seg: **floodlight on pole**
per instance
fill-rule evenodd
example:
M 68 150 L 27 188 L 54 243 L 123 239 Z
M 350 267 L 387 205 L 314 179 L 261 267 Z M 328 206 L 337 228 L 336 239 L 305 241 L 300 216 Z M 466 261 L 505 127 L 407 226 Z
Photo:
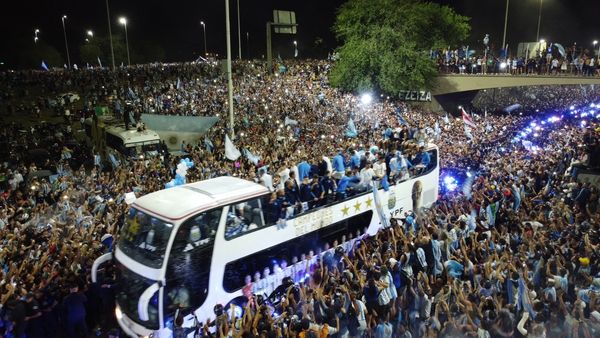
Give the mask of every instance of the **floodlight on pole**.
M 65 16 L 64 14 L 61 18 L 63 29 L 65 45 L 67 57 L 68 70 L 69 69 L 71 68 L 70 57 L 69 51 L 67 38 L 66 31 L 65 21 L 67 18 L 66 14 Z
M 86 33 L 89 37 L 93 38 L 94 36 L 94 34 L 92 30 L 88 30 Z
M 114 52 L 112 36 L 111 21 L 110 16 L 109 5 L 108 0 L 105 0 L 106 5 L 106 9 L 108 25 L 109 38 L 110 42 L 110 47 L 112 62 L 112 70 L 115 70 L 115 63 Z
M 227 70 L 228 92 L 228 99 L 229 121 L 229 130 L 231 139 L 233 139 L 235 134 L 234 131 L 234 120 L 233 97 L 232 67 L 231 49 L 230 24 L 230 19 L 229 0 L 225 0 L 226 30 L 226 39 L 227 61 Z
M 205 23 L 206 22 L 202 21 L 199 23 L 201 24 L 203 28 L 204 52 L 204 56 L 206 59 L 207 55 L 207 51 L 206 34 L 206 30 Z
M 118 22 L 124 26 L 126 43 L 127 57 L 128 62 L 128 66 L 131 66 L 129 49 L 128 40 L 127 23 L 127 19 L 124 17 L 120 17 Z
M 539 7 L 538 21 L 537 26 L 537 31 L 536 40 L 538 40 L 539 42 L 540 30 L 542 16 L 542 12 L 543 0 L 540 0 Z

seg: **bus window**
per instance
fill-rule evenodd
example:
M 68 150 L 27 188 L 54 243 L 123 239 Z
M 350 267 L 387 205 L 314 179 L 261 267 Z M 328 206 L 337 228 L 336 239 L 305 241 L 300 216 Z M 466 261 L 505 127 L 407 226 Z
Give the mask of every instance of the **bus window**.
M 165 295 L 165 312 L 172 316 L 177 308 L 187 312 L 202 305 L 208 293 L 211 261 L 216 232 L 220 221 L 222 210 L 221 208 L 202 213 L 189 219 L 179 227 L 172 246 L 167 267 L 167 275 Z
M 159 268 L 162 266 L 168 241 L 173 225 L 137 210 L 132 207 L 129 211 L 126 222 L 122 229 L 120 234 L 119 247 L 124 253 L 139 262 L 153 268 Z
M 106 133 L 106 144 L 107 146 L 116 150 L 122 153 L 125 149 L 122 139 L 110 133 Z
M 235 292 L 244 286 L 247 276 L 259 276 L 254 279 L 254 283 L 268 285 L 270 280 L 273 276 L 264 274 L 267 270 L 269 274 L 276 274 L 277 268 L 281 268 L 284 261 L 286 266 L 290 263 L 286 269 L 291 269 L 294 262 L 300 257 L 308 255 L 309 251 L 318 252 L 327 244 L 332 246 L 336 241 L 339 246 L 365 232 L 369 225 L 373 216 L 373 210 L 365 212 L 327 226 L 315 231 L 261 251 L 228 263 L 225 268 L 223 283 L 224 290 L 228 292 Z M 293 280 L 297 283 L 304 274 L 298 274 L 286 270 L 283 275 L 294 276 Z M 268 288 L 267 293 L 272 290 Z M 277 281 L 273 284 L 277 286 Z
M 262 209 L 262 203 L 261 198 L 251 200 L 230 205 L 229 211 L 227 215 L 225 231 L 225 239 L 228 240 L 250 231 L 264 227 L 266 225 Z
M 117 264 L 117 272 L 119 275 L 116 291 L 116 299 L 123 313 L 133 320 L 151 329 L 159 329 L 158 302 L 158 292 L 156 292 L 150 300 L 148 311 L 149 317 L 148 321 L 142 321 L 139 319 L 138 308 L 139 299 L 143 292 L 155 282 L 138 275 L 126 268 L 121 264 Z

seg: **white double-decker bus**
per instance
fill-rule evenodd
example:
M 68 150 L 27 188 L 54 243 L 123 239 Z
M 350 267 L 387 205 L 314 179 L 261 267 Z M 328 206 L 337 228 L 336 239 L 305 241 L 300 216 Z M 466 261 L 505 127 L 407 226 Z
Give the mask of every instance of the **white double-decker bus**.
M 428 207 L 436 201 L 438 195 L 439 173 L 438 147 L 430 144 L 426 149 L 431 157 L 431 163 L 419 175 L 389 187 L 388 192 L 383 189 L 366 192 L 294 215 L 281 222 L 276 209 L 269 201 L 272 194 L 263 185 L 233 177 L 222 177 L 188 184 L 144 195 L 130 206 L 126 222 L 121 231 L 114 251 L 97 259 L 92 269 L 92 280 L 96 282 L 99 266 L 112 259 L 118 268 L 118 286 L 115 314 L 122 329 L 131 336 L 171 337 L 170 327 L 177 308 L 186 313 L 186 323 L 193 318 L 192 311 L 201 323 L 214 318 L 213 307 L 217 304 L 225 305 L 243 299 L 242 289 L 246 284 L 248 276 L 253 276 L 273 266 L 273 262 L 289 261 L 288 269 L 293 267 L 292 263 L 305 264 L 304 257 L 310 257 L 309 251 L 318 252 L 327 243 L 340 245 L 367 232 L 373 234 L 381 227 L 382 213 L 388 217 L 423 206 Z

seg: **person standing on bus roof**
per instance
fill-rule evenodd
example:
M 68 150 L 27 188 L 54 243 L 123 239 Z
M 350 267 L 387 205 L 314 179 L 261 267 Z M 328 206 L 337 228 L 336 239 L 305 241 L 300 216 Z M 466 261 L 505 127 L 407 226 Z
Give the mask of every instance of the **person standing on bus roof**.
M 273 180 L 272 176 L 268 173 L 267 169 L 263 167 L 264 168 L 259 169 L 259 183 L 260 183 L 266 187 L 271 192 L 275 191 L 274 190 L 273 184 Z
M 350 165 L 351 169 L 360 168 L 361 163 L 361 159 L 360 156 L 356 150 L 352 149 L 349 151 L 352 155 L 350 159 Z
M 333 165 L 333 177 L 336 179 L 341 179 L 342 176 L 344 176 L 345 168 L 345 160 L 344 158 L 342 149 L 338 149 L 338 153 L 335 157 L 334 155 L 332 167 Z
M 327 204 L 329 199 L 331 195 L 334 195 L 337 190 L 337 185 L 335 181 L 331 176 L 331 172 L 330 171 L 326 171 L 325 175 L 323 176 L 321 180 L 321 184 L 323 191 L 323 204 Z
M 301 183 L 305 178 L 309 177 L 309 173 L 311 169 L 311 165 L 307 162 L 307 156 L 303 154 L 303 158 L 302 162 L 297 165 L 298 169 L 298 177 Z

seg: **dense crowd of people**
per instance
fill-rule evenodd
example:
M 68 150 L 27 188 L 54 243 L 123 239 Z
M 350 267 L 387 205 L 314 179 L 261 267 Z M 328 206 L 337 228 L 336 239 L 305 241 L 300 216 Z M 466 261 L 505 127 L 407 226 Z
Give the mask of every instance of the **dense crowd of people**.
M 503 111 L 514 114 L 523 113 L 528 114 L 540 112 L 547 112 L 553 110 L 558 111 L 572 106 L 576 106 L 596 104 L 600 93 L 600 89 L 594 85 L 576 85 L 570 86 L 566 85 L 564 86 L 532 86 L 490 89 L 481 91 L 476 95 L 472 102 L 473 108 L 476 112 L 495 111 Z
M 383 97 L 366 105 L 356 96 L 328 87 L 329 61 L 286 61 L 275 76 L 267 73 L 262 62 L 241 61 L 234 66 L 236 125 L 235 146 L 252 154 L 229 161 L 224 152 L 225 118 L 194 144 L 185 144 L 181 150 L 196 164 L 187 172 L 187 182 L 229 174 L 264 184 L 288 205 L 312 207 L 374 187 L 387 176 L 391 184 L 416 176 L 430 164 L 421 147 L 432 141 L 439 146 L 441 168 L 470 171 L 460 190 L 445 192 L 434 206 L 391 221 L 392 226 L 371 237 L 360 236 L 323 244 L 322 252 L 300 260 L 310 278 L 282 278 L 283 301 L 270 302 L 258 276 L 242 315 L 234 315 L 224 304 L 216 305 L 214 326 L 198 326 L 197 334 L 225 336 L 374 337 L 534 337 L 595 336 L 600 334 L 600 279 L 596 249 L 599 243 L 596 187 L 574 180 L 572 165 L 589 161 L 587 147 L 598 146 L 597 131 L 565 120 L 547 127 L 536 151 L 513 142 L 513 136 L 533 117 L 492 113 L 474 117 L 477 128 L 466 129 L 462 120 L 409 107 L 401 102 Z M 127 216 L 126 192 L 134 192 L 138 196 L 162 189 L 173 178 L 179 158 L 164 151 L 161 157 L 125 161 L 115 168 L 94 160 L 95 152 L 77 137 L 78 120 L 68 118 L 59 124 L 41 123 L 30 125 L 4 122 L 0 128 L 4 142 L 0 180 L 2 192 L 0 202 L 2 331 L 15 337 L 82 337 L 95 328 L 114 328 L 114 297 L 119 287 L 114 276 L 97 285 L 89 281 L 91 263 L 101 254 L 110 251 Z M 70 72 L 14 72 L 1 74 L 2 104 L 9 114 L 35 114 L 50 108 L 49 100 L 68 92 L 77 92 L 82 102 L 62 102 L 56 113 L 87 114 L 99 105 L 105 105 L 115 114 L 131 113 L 137 119 L 140 113 L 203 116 L 226 116 L 226 85 L 219 65 L 209 62 L 197 64 L 148 65 L 124 68 L 113 73 L 106 70 L 85 70 Z M 563 104 L 587 104 L 593 94 L 581 96 L 570 88 L 545 88 L 556 97 L 554 108 L 566 108 Z M 193 331 L 179 327 L 181 318 L 175 318 L 175 336 Z M 332 185 L 324 189 L 323 179 Z
M 543 44 L 542 46 L 538 45 L 530 50 L 524 50 L 522 55 L 517 56 L 515 52 L 509 52 L 508 56 L 504 56 L 504 51 L 493 51 L 485 45 L 482 51 L 467 50 L 468 46 L 453 50 L 449 49 L 431 51 L 431 58 L 436 61 L 439 71 L 443 73 L 468 74 L 499 74 L 522 75 L 545 75 L 596 76 L 600 74 L 598 61 L 599 59 L 594 50 L 575 47 L 564 48 L 561 44 Z

